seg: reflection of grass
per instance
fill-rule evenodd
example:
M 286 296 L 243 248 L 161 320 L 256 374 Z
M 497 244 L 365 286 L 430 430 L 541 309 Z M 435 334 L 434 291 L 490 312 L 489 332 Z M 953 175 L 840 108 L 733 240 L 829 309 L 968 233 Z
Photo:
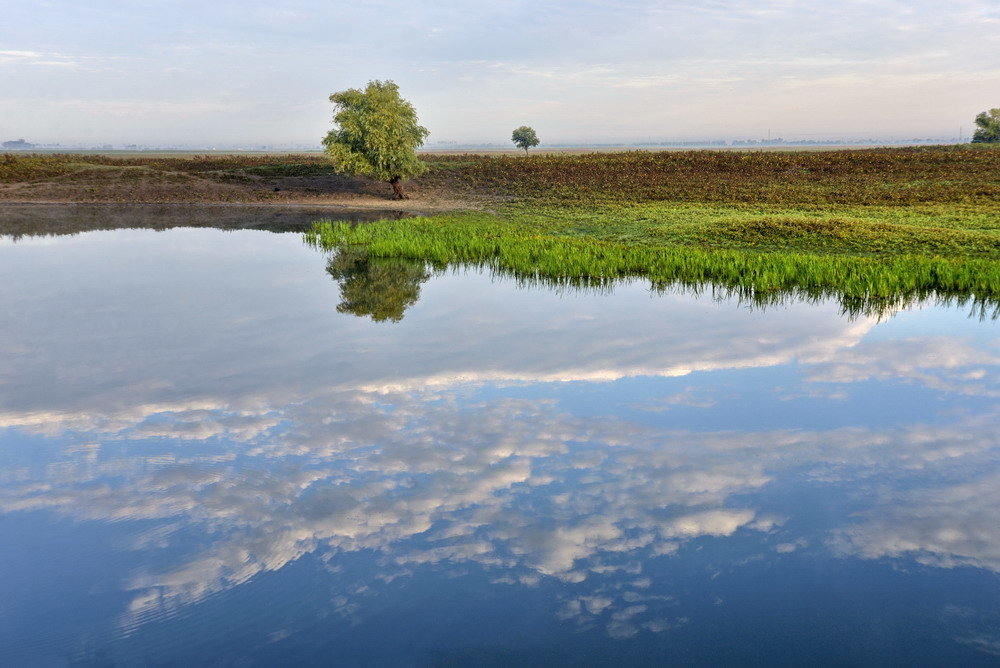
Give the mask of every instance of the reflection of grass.
M 436 263 L 472 263 L 523 276 L 594 283 L 623 276 L 642 275 L 656 283 L 713 284 L 758 295 L 791 291 L 813 296 L 838 296 L 844 301 L 886 301 L 934 295 L 968 297 L 992 302 L 1000 298 L 1000 237 L 990 224 L 997 214 L 981 209 L 953 212 L 934 209 L 884 212 L 859 208 L 838 210 L 833 218 L 821 211 L 754 210 L 662 204 L 653 206 L 589 208 L 543 207 L 508 207 L 502 216 L 468 213 L 389 221 L 357 226 L 327 222 L 316 224 L 307 239 L 323 247 L 364 246 L 371 256 L 423 259 Z
M 716 300 L 723 301 L 734 300 L 740 305 L 748 308 L 764 310 L 801 302 L 814 303 L 831 298 L 837 299 L 844 315 L 853 318 L 860 316 L 886 318 L 901 309 L 928 302 L 944 305 L 969 307 L 969 316 L 983 320 L 1000 318 L 1000 300 L 979 298 L 971 294 L 945 294 L 934 292 L 917 292 L 885 298 L 875 296 L 853 297 L 831 290 L 816 290 L 810 291 L 799 289 L 759 291 L 741 284 L 723 285 L 711 282 L 673 281 L 652 281 L 651 290 L 659 295 L 672 290 L 702 296 L 707 295 Z M 519 284 L 527 287 L 542 286 L 558 290 L 566 289 L 603 294 L 611 292 L 622 279 L 608 278 L 553 278 L 539 275 L 529 276 L 508 271 L 493 269 L 497 275 L 514 278 Z

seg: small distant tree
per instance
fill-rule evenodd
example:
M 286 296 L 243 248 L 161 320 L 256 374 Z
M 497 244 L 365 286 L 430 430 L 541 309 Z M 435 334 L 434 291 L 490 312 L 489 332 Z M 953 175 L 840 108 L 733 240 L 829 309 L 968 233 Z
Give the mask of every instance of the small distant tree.
M 512 142 L 519 148 L 524 150 L 527 156 L 529 148 L 537 146 L 540 142 L 534 129 L 528 126 L 521 126 L 513 131 L 512 136 Z
M 400 181 L 422 174 L 428 167 L 416 156 L 415 149 L 422 145 L 429 132 L 418 124 L 416 113 L 412 105 L 400 97 L 398 87 L 393 81 L 370 81 L 364 90 L 350 89 L 332 94 L 329 99 L 334 103 L 334 127 L 322 141 L 337 173 L 366 176 L 391 183 L 396 199 L 407 198 Z
M 1000 108 L 994 108 L 986 112 L 982 112 L 976 116 L 975 122 L 978 127 L 973 135 L 972 142 L 976 143 L 983 142 L 1000 142 Z

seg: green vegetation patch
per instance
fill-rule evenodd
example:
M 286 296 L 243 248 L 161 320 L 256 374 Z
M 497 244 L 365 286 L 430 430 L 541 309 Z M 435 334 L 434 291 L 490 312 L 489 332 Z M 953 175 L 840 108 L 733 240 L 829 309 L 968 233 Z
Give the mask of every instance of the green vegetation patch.
M 806 207 L 794 209 L 771 206 L 750 207 L 659 203 L 651 205 L 598 209 L 573 226 L 585 234 L 613 238 L 618 235 L 650 243 L 690 244 L 702 247 L 785 252 L 798 251 L 826 254 L 881 255 L 890 254 L 939 255 L 964 258 L 977 257 L 1000 259 L 1000 209 L 989 206 L 952 206 L 930 205 L 902 207 Z M 576 218 L 571 211 L 562 210 L 558 215 Z
M 880 218 L 871 211 L 808 212 L 798 215 L 736 208 L 643 206 L 578 209 L 524 206 L 506 208 L 501 215 L 473 212 L 354 225 L 329 221 L 317 223 L 305 239 L 322 248 L 363 248 L 371 257 L 420 259 L 437 265 L 474 264 L 524 277 L 596 283 L 627 276 L 645 276 L 655 283 L 710 284 L 761 294 L 794 291 L 815 297 L 836 296 L 844 300 L 880 300 L 949 295 L 995 302 L 1000 296 L 1000 240 L 995 227 L 986 231 L 955 229 L 955 217 L 938 226 L 934 209 L 899 217 L 910 224 Z M 964 215 L 982 224 L 997 215 L 989 211 L 969 211 Z
M 776 250 L 791 247 L 816 251 L 841 252 L 847 251 L 860 254 L 899 253 L 954 255 L 996 255 L 1000 249 L 1000 236 L 984 232 L 896 225 L 885 223 L 872 223 L 840 217 L 817 219 L 763 216 L 739 221 L 715 223 L 702 229 L 698 235 L 707 245 L 712 243 Z

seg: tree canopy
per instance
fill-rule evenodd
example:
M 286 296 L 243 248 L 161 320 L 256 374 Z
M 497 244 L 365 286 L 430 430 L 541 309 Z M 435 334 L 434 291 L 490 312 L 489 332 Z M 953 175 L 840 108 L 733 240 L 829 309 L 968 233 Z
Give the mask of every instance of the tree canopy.
M 521 126 L 513 131 L 512 136 L 512 142 L 519 148 L 524 150 L 527 156 L 528 149 L 532 147 L 537 146 L 540 142 L 534 129 L 528 126 Z
M 329 99 L 334 103 L 334 128 L 327 133 L 323 143 L 335 169 L 340 173 L 365 176 L 389 182 L 393 187 L 395 196 L 401 199 L 405 197 L 399 181 L 424 173 L 428 167 L 416 156 L 415 149 L 422 145 L 429 132 L 418 124 L 415 110 L 411 104 L 400 97 L 397 84 L 390 80 L 382 81 L 369 81 L 364 90 L 350 89 L 332 94 Z
M 975 122 L 978 127 L 973 135 L 972 142 L 1000 142 L 1000 108 L 994 108 L 986 112 L 982 112 L 976 116 Z

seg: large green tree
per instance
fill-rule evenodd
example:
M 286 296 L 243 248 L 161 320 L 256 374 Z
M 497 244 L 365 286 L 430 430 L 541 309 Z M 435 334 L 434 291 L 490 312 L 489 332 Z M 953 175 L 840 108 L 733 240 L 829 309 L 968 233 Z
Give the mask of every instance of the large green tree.
M 415 149 L 422 145 L 429 132 L 418 124 L 416 113 L 412 105 L 400 97 L 398 86 L 392 81 L 369 81 L 364 90 L 350 89 L 332 94 L 329 99 L 334 103 L 334 127 L 324 139 L 323 143 L 335 169 L 340 173 L 365 176 L 389 182 L 397 199 L 407 198 L 400 183 L 403 179 L 417 176 L 428 168 L 416 155 Z
M 973 135 L 972 142 L 1000 142 L 1000 108 L 994 108 L 986 112 L 982 112 L 976 116 L 975 122 L 978 127 Z
M 527 156 L 529 148 L 536 146 L 540 143 L 536 133 L 534 129 L 528 126 L 522 126 L 513 130 L 512 137 L 512 142 L 519 148 L 524 150 Z

